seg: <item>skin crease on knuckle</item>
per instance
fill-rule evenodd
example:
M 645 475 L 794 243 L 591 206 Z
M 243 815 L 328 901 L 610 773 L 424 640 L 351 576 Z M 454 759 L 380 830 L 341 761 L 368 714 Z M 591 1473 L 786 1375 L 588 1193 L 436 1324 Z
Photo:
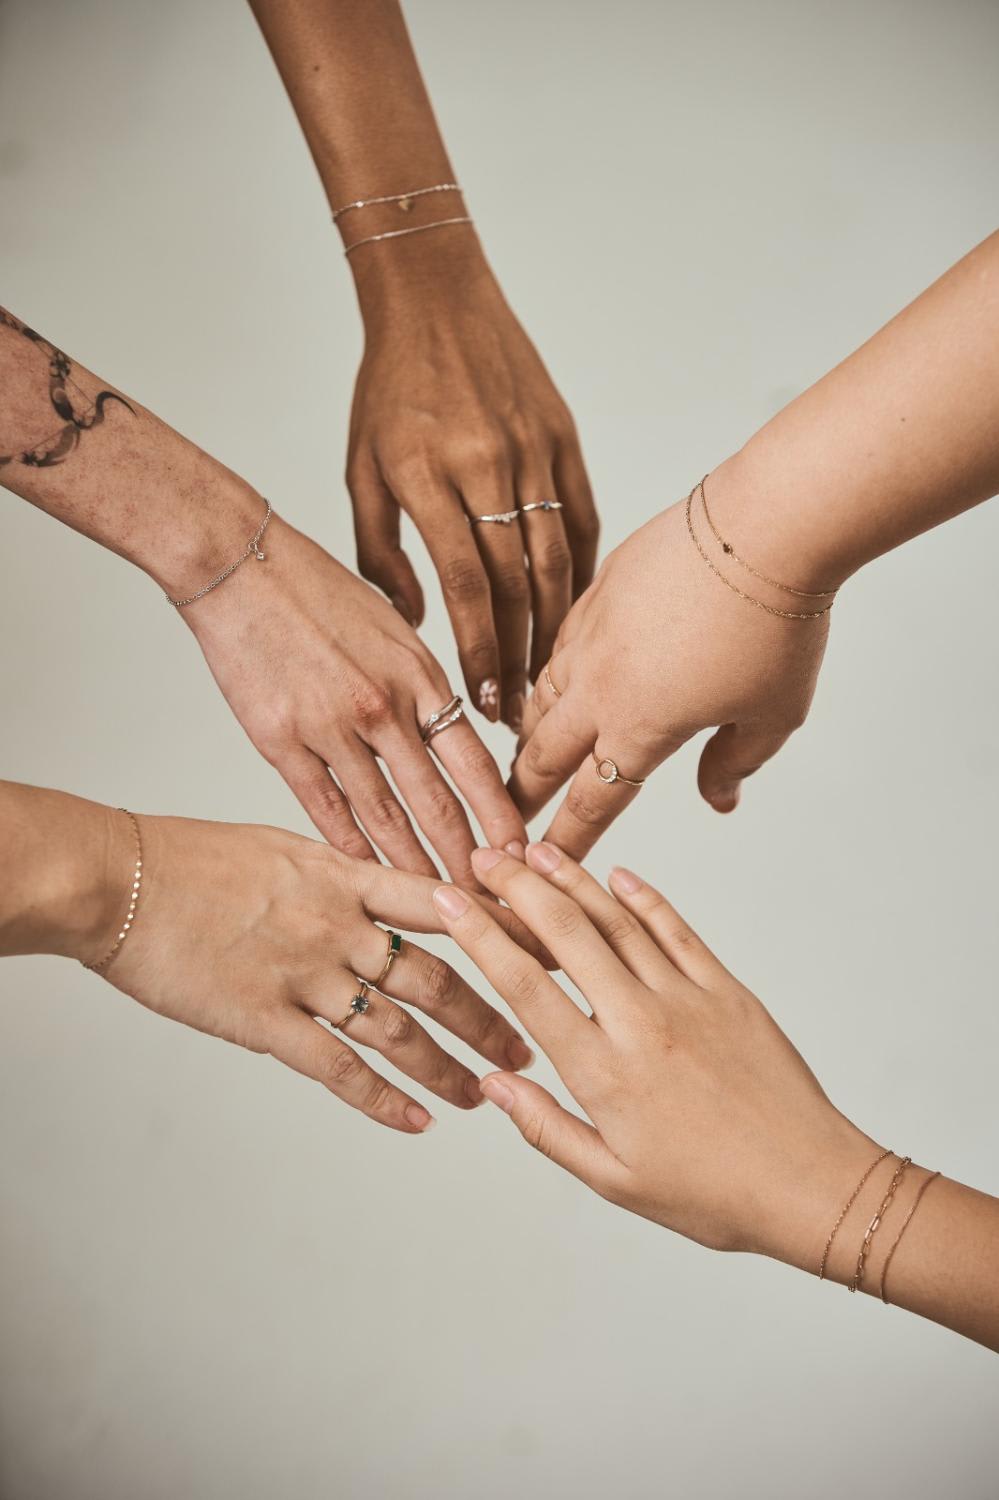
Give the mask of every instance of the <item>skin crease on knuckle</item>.
M 439 1013 L 448 1008 L 455 998 L 455 973 L 445 961 L 435 956 L 428 956 L 422 968 L 419 983 L 419 990 L 425 1009 L 430 1013 Z
M 387 1049 L 396 1049 L 403 1047 L 415 1038 L 417 1031 L 416 1023 L 408 1011 L 398 1006 L 385 1006 L 382 1020 L 382 1033 Z
M 441 569 L 441 585 L 445 596 L 453 605 L 476 606 L 484 604 L 489 599 L 489 587 L 484 571 L 471 559 L 451 557 L 446 560 Z

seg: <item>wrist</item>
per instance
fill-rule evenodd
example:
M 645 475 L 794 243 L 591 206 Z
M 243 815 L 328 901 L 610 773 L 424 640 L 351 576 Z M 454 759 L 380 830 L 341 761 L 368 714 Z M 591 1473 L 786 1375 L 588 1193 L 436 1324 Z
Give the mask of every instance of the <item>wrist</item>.
M 349 259 L 362 319 L 369 336 L 388 323 L 439 318 L 467 303 L 501 295 L 473 225 L 455 225 L 360 247 Z
M 204 462 L 178 478 L 175 472 L 171 474 L 171 487 L 161 506 L 155 535 L 145 539 L 132 551 L 131 558 L 170 598 L 185 598 L 196 592 L 238 557 L 257 530 L 266 513 L 266 502 L 250 485 L 203 454 Z

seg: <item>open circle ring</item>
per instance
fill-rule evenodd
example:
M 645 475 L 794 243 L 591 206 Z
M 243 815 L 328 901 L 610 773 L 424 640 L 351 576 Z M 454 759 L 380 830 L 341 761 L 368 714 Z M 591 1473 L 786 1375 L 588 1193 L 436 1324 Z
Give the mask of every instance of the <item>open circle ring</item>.
M 638 788 L 642 787 L 645 783 L 644 779 L 639 780 L 626 777 L 619 770 L 615 762 L 609 757 L 599 757 L 594 751 L 592 757 L 597 775 L 602 782 L 609 785 L 619 782 Z

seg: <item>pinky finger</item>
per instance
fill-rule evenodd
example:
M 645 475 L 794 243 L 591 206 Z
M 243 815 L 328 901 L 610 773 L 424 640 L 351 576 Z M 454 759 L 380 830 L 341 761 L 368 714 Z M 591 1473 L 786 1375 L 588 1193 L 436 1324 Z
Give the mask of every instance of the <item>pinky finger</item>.
M 304 746 L 300 745 L 274 764 L 321 834 L 331 846 L 352 857 L 373 860 L 377 859 L 374 849 L 355 821 L 347 799 L 322 759 Z
M 505 1072 L 486 1076 L 480 1083 L 481 1093 L 509 1115 L 527 1143 L 603 1196 L 610 1196 L 616 1186 L 623 1178 L 625 1169 L 594 1127 L 562 1107 L 550 1093 L 532 1080 Z
M 411 1134 L 423 1133 L 435 1122 L 426 1109 L 379 1075 L 350 1048 L 303 1011 L 291 1006 L 282 1011 L 273 1022 L 268 1049 L 271 1055 L 296 1071 L 320 1083 L 335 1095 L 376 1122 L 396 1130 Z

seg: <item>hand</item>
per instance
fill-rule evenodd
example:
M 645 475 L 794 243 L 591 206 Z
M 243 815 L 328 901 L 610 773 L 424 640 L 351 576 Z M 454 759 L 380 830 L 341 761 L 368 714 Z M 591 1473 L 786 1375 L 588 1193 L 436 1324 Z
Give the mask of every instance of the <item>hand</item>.
M 520 728 L 529 661 L 532 680 L 549 655 L 565 612 L 592 579 L 598 532 L 597 517 L 572 420 L 538 356 L 484 264 L 458 294 L 434 281 L 419 283 L 416 292 L 368 293 L 363 277 L 375 273 L 371 265 L 355 267 L 366 321 L 366 348 L 357 383 L 351 423 L 348 480 L 354 511 L 360 573 L 384 591 L 406 620 L 418 624 L 424 611 L 420 586 L 400 542 L 400 507 L 414 520 L 436 567 L 453 627 L 470 699 L 487 717 Z M 561 502 L 562 510 L 535 511 L 510 524 L 468 524 L 468 516 L 505 513 L 546 499 Z M 445 253 L 427 237 L 425 246 L 407 245 L 405 255 Z
M 737 806 L 741 781 L 773 756 L 808 713 L 825 647 L 830 616 L 804 621 L 777 618 L 753 607 L 727 588 L 702 561 L 687 533 L 685 503 L 664 512 L 632 535 L 606 559 L 593 585 L 574 607 L 563 625 L 546 675 L 542 673 L 528 706 L 509 786 L 528 823 L 574 772 L 573 782 L 545 837 L 580 859 L 639 792 L 621 780 L 608 784 L 598 776 L 593 757 L 610 757 L 623 777 L 642 781 L 687 740 L 704 728 L 720 726 L 701 754 L 698 777 L 701 794 L 720 813 Z
M 468 859 L 476 842 L 464 810 L 434 762 L 437 755 L 474 811 L 488 843 L 524 840 L 523 825 L 489 753 L 465 718 L 433 738 L 429 749 L 420 740 L 420 726 L 452 696 L 442 668 L 412 630 L 384 600 L 318 546 L 275 516 L 265 535 L 265 562 L 248 561 L 226 583 L 183 612 L 225 697 L 255 746 L 277 768 L 324 837 L 344 854 L 374 859 L 373 843 L 399 868 L 430 875 L 435 872 L 377 758 L 383 761 L 416 820 L 456 881 L 475 884 Z
M 526 865 L 504 854 L 480 850 L 474 861 L 480 879 L 517 912 L 546 945 L 593 1009 L 589 1019 L 541 967 L 512 944 L 481 907 L 452 887 L 439 888 L 434 898 L 450 932 L 549 1057 L 592 1124 L 564 1109 L 540 1085 L 505 1073 L 482 1080 L 483 1093 L 507 1111 L 527 1141 L 611 1201 L 715 1249 L 755 1251 L 816 1271 L 837 1208 L 878 1150 L 877 1146 L 833 1107 L 805 1063 L 759 1001 L 730 974 L 660 895 L 627 870 L 612 873 L 612 895 L 553 845 L 529 846 Z
M 440 1098 L 465 1110 L 480 1100 L 475 1074 L 446 1053 L 396 1000 L 425 1013 L 496 1064 L 523 1067 L 531 1054 L 512 1027 L 443 962 L 406 940 L 366 1013 L 350 1015 L 359 976 L 374 980 L 384 967 L 388 939 L 375 920 L 423 932 L 441 929 L 432 901 L 433 881 L 342 856 L 323 844 L 273 828 L 142 816 L 143 883 L 134 925 L 102 977 L 152 1010 L 257 1052 L 270 1053 L 383 1125 L 415 1134 L 432 1122 L 424 1107 L 372 1069 L 355 1049 L 369 1047 Z M 119 822 L 110 868 L 130 873 L 134 855 L 130 831 Z M 108 894 L 109 922 L 120 922 L 122 891 L 116 886 Z M 114 927 L 93 941 L 89 962 L 108 950 Z M 316 1016 L 335 1024 L 348 1016 L 342 1036 L 317 1024 Z

